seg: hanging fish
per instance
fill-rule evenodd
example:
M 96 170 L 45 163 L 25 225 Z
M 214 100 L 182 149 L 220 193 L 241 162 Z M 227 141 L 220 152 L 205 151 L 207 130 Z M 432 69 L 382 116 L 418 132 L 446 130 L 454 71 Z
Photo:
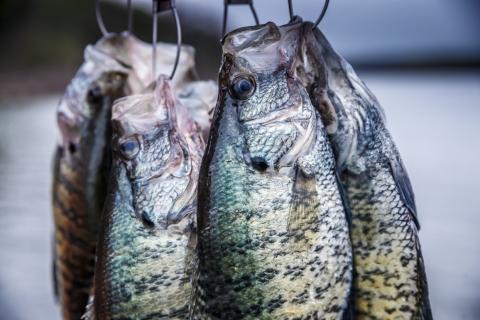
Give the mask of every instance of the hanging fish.
M 419 225 L 412 187 L 399 153 L 386 127 L 383 110 L 374 95 L 358 77 L 350 65 L 336 53 L 325 37 L 318 29 L 312 30 L 312 25 L 307 23 L 305 27 L 305 33 L 303 79 L 310 91 L 312 100 L 321 114 L 335 152 L 337 164 L 352 216 L 352 244 L 354 252 L 355 272 L 355 311 L 357 319 L 432 319 L 428 296 L 427 280 L 418 235 Z
M 107 123 L 110 116 L 110 107 L 114 100 L 129 93 L 128 80 L 128 70 L 112 58 L 93 47 L 87 47 L 84 63 L 67 89 L 58 109 L 57 120 L 61 135 L 61 141 L 57 148 L 55 159 L 53 187 L 53 203 L 56 245 L 55 252 L 56 286 L 62 308 L 63 319 L 81 319 L 92 284 L 97 223 L 103 206 L 108 172 L 108 154 L 104 151 L 109 133 Z
M 196 243 L 196 209 L 197 179 L 205 144 L 200 134 L 202 129 L 190 116 L 187 109 L 175 98 L 170 80 L 161 77 L 152 93 L 130 96 L 117 101 L 113 109 L 113 168 L 109 194 L 104 214 L 97 255 L 94 302 L 86 319 L 187 319 L 192 290 L 190 282 L 192 267 L 195 262 L 193 253 Z
M 191 319 L 340 319 L 347 315 L 352 277 L 352 258 L 347 219 L 336 182 L 335 161 L 321 121 L 296 73 L 296 67 L 302 31 L 301 22 L 280 27 L 269 23 L 256 27 L 242 28 L 227 35 L 223 41 L 223 61 L 219 78 L 220 92 L 209 139 L 199 178 L 198 218 L 198 269 L 195 275 Z
M 105 199 L 110 162 L 110 130 L 111 108 L 115 99 L 144 89 L 152 79 L 150 63 L 148 45 L 125 33 L 120 35 L 111 34 L 85 49 L 85 60 L 66 90 L 57 111 L 57 122 L 60 133 L 60 138 L 54 161 L 53 194 L 53 212 L 55 228 L 54 273 L 55 287 L 62 309 L 63 319 L 80 319 L 84 312 L 93 282 L 94 256 L 99 220 Z M 178 70 L 176 80 L 179 85 L 190 80 L 193 74 L 193 49 L 186 48 L 182 57 L 182 67 Z M 158 52 L 161 57 L 158 70 L 166 69 L 165 63 L 172 65 L 175 58 L 176 45 L 160 45 Z

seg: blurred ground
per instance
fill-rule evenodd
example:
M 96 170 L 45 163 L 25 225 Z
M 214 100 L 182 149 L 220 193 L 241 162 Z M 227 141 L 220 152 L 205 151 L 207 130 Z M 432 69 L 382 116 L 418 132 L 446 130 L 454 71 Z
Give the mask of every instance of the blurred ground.
M 477 319 L 480 312 L 480 276 L 478 272 L 480 263 L 480 236 L 478 232 L 480 200 L 479 193 L 480 169 L 478 165 L 480 128 L 477 123 L 480 118 L 480 73 L 362 73 L 361 75 L 385 107 L 390 128 L 404 159 L 415 190 L 422 229 L 420 234 L 427 270 L 435 319 L 440 320 L 462 319 L 469 320 Z M 0 319 L 17 320 L 44 319 L 60 319 L 52 298 L 50 265 L 50 239 L 52 228 L 50 204 L 51 157 L 55 140 L 54 112 L 59 95 L 27 99 L 5 100 L 0 102 L 0 236 Z

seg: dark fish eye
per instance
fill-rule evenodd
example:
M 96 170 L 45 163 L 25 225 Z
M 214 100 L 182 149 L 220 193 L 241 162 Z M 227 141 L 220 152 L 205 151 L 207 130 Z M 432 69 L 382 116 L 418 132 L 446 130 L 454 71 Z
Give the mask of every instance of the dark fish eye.
M 101 87 L 98 85 L 94 85 L 88 90 L 87 95 L 87 100 L 91 103 L 98 103 L 102 100 L 103 96 Z
M 232 82 L 230 86 L 230 92 L 233 97 L 240 100 L 244 100 L 250 97 L 254 92 L 256 88 L 256 86 L 255 81 L 253 77 L 247 76 L 242 75 L 235 78 Z
M 68 146 L 68 149 L 71 154 L 74 154 L 77 150 L 77 145 L 71 142 L 70 142 Z
M 151 228 L 153 228 L 155 225 L 154 221 L 151 218 L 146 211 L 142 211 L 141 217 L 142 219 L 142 221 L 146 227 Z
M 139 142 L 135 139 L 131 139 L 124 142 L 120 145 L 120 151 L 123 157 L 129 160 L 133 159 L 138 153 L 140 149 L 140 147 Z

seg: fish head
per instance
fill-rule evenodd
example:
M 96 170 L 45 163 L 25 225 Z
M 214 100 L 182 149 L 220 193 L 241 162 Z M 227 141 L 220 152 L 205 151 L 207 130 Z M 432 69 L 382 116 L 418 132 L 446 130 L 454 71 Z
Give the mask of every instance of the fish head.
M 296 75 L 296 69 L 302 29 L 302 22 L 295 22 L 284 26 L 279 27 L 272 23 L 259 26 L 240 29 L 229 34 L 223 39 L 223 64 L 219 81 L 223 96 L 221 100 L 224 108 L 232 108 L 235 112 L 240 132 L 244 140 L 243 157 L 257 171 L 274 171 L 291 167 L 296 161 L 309 147 L 314 139 L 315 114 L 306 91 Z
M 97 134 L 101 134 L 104 139 L 111 113 L 111 107 L 116 99 L 129 93 L 127 82 L 129 70 L 108 55 L 89 45 L 85 53 L 85 61 L 69 85 L 59 104 L 57 115 L 57 121 L 60 134 L 59 146 L 66 155 L 65 159 L 75 162 L 81 161 L 92 148 Z
M 132 189 L 132 204 L 136 216 L 148 227 L 165 229 L 170 225 L 178 223 L 184 217 L 192 212 L 196 195 L 196 185 L 203 147 L 200 128 L 189 116 L 175 97 L 173 93 L 170 81 L 164 77 L 160 77 L 152 93 L 131 96 L 118 100 L 113 109 L 112 119 L 114 159 L 119 165 L 125 166 L 127 175 Z

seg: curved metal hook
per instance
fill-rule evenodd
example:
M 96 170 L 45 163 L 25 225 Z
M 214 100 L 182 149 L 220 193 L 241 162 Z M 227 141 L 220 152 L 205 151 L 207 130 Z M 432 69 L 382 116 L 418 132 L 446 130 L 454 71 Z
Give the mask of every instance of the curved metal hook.
M 251 11 L 255 21 L 256 25 L 259 25 L 259 19 L 253 4 L 253 0 L 224 0 L 224 12 L 222 30 L 222 36 L 224 36 L 226 32 L 227 23 L 228 17 L 228 7 L 231 5 L 249 5 Z
M 153 5 L 152 10 L 153 20 L 152 43 L 152 69 L 154 80 L 156 80 L 157 74 L 156 68 L 157 48 L 158 21 L 158 13 L 169 10 L 172 12 L 173 17 L 175 21 L 176 28 L 177 42 L 177 47 L 176 56 L 173 68 L 170 76 L 170 80 L 172 80 L 174 76 L 177 69 L 181 52 L 182 38 L 181 24 L 176 6 L 174 0 L 153 0 Z
M 106 27 L 101 13 L 101 9 L 100 0 L 95 0 L 95 12 L 97 23 L 101 32 L 103 36 L 105 36 L 109 33 Z M 131 0 L 127 0 L 128 20 L 128 24 L 127 29 L 129 33 L 132 33 L 133 29 L 133 10 Z
M 329 4 L 329 0 L 325 0 L 323 8 L 319 16 L 315 22 L 313 28 L 313 29 L 317 28 L 320 23 L 323 19 L 327 11 Z M 294 14 L 292 0 L 288 0 L 289 11 L 290 19 L 293 19 Z

